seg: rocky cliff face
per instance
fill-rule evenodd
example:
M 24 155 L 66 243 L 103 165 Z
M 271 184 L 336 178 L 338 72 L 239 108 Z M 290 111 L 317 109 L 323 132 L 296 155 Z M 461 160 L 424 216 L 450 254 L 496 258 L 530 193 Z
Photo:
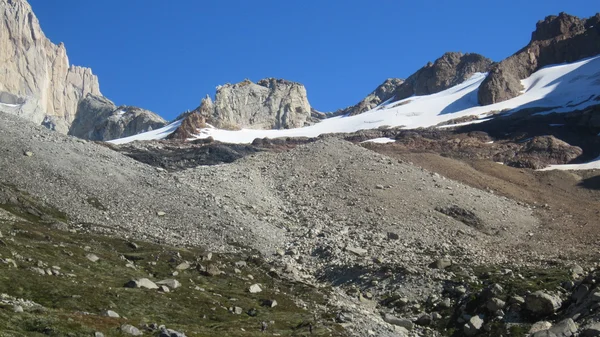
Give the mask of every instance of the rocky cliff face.
M 386 101 L 393 97 L 395 90 L 405 81 L 398 78 L 389 78 L 364 99 L 355 105 L 336 111 L 333 115 L 337 116 L 340 115 L 347 115 L 351 116 L 360 114 L 367 111 L 371 110 Z
M 304 86 L 298 83 L 280 79 L 269 78 L 261 80 L 256 83 L 246 80 L 236 84 L 228 84 L 218 87 L 215 100 L 205 99 L 199 108 L 208 123 L 220 128 L 234 129 L 243 128 L 266 129 L 282 129 L 302 127 L 311 119 L 311 109 Z
M 469 78 L 475 73 L 480 72 L 487 72 L 492 64 L 492 61 L 478 54 L 470 53 L 465 54 L 457 52 L 448 52 L 433 62 L 428 64 L 406 79 L 402 85 L 398 86 L 394 93 L 394 101 L 402 100 L 413 95 L 430 95 L 447 89 L 463 82 Z
M 493 66 L 488 76 L 480 86 L 478 94 L 478 100 L 481 105 L 487 105 L 507 100 L 518 96 L 523 89 L 520 80 L 528 77 L 534 72 L 547 65 L 571 62 L 596 55 L 600 53 L 600 13 L 588 19 L 582 19 L 561 12 L 558 16 L 549 16 L 537 23 L 536 29 L 532 34 L 532 39 L 527 46 L 508 58 Z
M 38 123 L 45 121 L 58 131 L 66 133 L 70 124 L 74 120 L 78 102 L 89 93 L 100 96 L 98 78 L 92 73 L 91 69 L 69 65 L 65 47 L 62 43 L 58 45 L 53 44 L 43 33 L 30 5 L 24 0 L 0 0 L 0 78 L 0 91 L 17 97 L 20 102 L 19 107 L 7 107 L 5 102 L 0 99 L 0 110 L 16 114 Z
M 88 94 L 78 105 L 77 113 L 69 131 L 69 135 L 91 140 L 104 141 L 131 136 L 139 133 L 153 130 L 165 126 L 167 122 L 161 117 L 150 111 L 135 107 L 129 106 L 122 106 L 118 107 L 112 102 L 105 97 Z

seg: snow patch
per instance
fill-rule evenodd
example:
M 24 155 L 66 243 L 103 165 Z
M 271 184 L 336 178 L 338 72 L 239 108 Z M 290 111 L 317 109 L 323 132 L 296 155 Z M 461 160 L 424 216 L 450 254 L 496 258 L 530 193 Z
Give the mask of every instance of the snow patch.
M 382 144 L 395 142 L 396 140 L 391 138 L 385 137 L 381 137 L 383 138 L 378 138 L 367 140 L 360 143 L 378 143 Z
M 157 140 L 164 139 L 178 128 L 182 122 L 182 120 L 179 120 L 164 127 L 154 130 L 128 137 L 108 141 L 109 143 L 118 144 L 122 144 L 134 141 L 141 140 Z
M 545 168 L 540 170 L 541 171 L 556 170 L 583 170 L 600 169 L 600 157 L 599 157 L 594 160 L 587 163 L 577 164 L 569 164 L 555 165 L 551 165 Z

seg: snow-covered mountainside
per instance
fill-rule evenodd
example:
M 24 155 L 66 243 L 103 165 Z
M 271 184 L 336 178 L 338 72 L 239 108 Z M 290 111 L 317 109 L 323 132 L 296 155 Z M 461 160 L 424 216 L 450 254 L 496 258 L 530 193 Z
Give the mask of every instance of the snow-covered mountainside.
M 477 116 L 479 119 L 468 123 L 476 123 L 493 117 L 496 112 L 517 111 L 528 108 L 540 108 L 544 113 L 559 112 L 566 112 L 596 104 L 600 98 L 600 55 L 568 64 L 556 65 L 543 68 L 521 82 L 524 88 L 522 95 L 503 102 L 485 106 L 479 106 L 477 99 L 478 88 L 487 75 L 479 72 L 463 83 L 441 92 L 432 95 L 416 96 L 392 103 L 385 103 L 365 113 L 354 116 L 343 116 L 327 119 L 317 124 L 307 127 L 283 130 L 255 130 L 245 129 L 234 131 L 210 127 L 198 130 L 196 138 L 204 138 L 211 137 L 216 140 L 231 143 L 250 143 L 257 138 L 302 137 L 313 137 L 329 133 L 347 132 L 384 127 L 401 127 L 408 128 L 431 127 L 450 120 L 467 116 Z M 163 139 L 176 129 L 178 121 L 161 129 L 111 141 L 118 144 L 139 140 Z

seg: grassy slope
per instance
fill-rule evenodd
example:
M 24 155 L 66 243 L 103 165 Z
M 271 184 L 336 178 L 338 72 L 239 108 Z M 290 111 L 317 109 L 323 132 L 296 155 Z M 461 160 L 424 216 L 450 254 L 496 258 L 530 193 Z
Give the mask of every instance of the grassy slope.
M 218 276 L 206 276 L 194 267 L 204 252 L 198 248 L 172 247 L 137 241 L 138 249 L 133 248 L 123 239 L 53 229 L 50 225 L 55 220 L 66 220 L 63 215 L 49 208 L 42 207 L 26 195 L 20 194 L 18 205 L 3 203 L 0 208 L 17 217 L 0 216 L 0 232 L 4 235 L 0 244 L 0 258 L 15 260 L 18 267 L 0 263 L 0 293 L 36 302 L 43 307 L 25 309 L 25 313 L 14 313 L 12 305 L 0 304 L 0 336 L 92 336 L 94 331 L 101 331 L 107 336 L 122 336 L 117 327 L 125 323 L 137 326 L 153 323 L 164 324 L 169 328 L 184 332 L 189 336 L 265 336 L 260 331 L 261 321 L 269 322 L 268 332 L 286 336 L 308 335 L 308 322 L 314 323 L 316 315 L 319 321 L 313 335 L 344 335 L 341 327 L 332 323 L 330 318 L 314 309 L 318 304 L 325 305 L 324 294 L 306 285 L 284 281 L 268 275 L 269 268 L 258 258 L 229 255 L 213 255 L 212 260 L 197 263 L 203 265 L 214 264 L 226 273 Z M 131 279 L 142 277 L 157 281 L 168 278 L 175 278 L 183 285 L 167 294 L 153 290 L 124 288 L 124 284 Z M 30 268 L 38 266 L 39 260 L 45 269 L 59 266 L 61 275 L 57 276 L 41 275 Z M 190 261 L 193 267 L 174 276 L 175 266 L 184 261 Z M 263 292 L 251 295 L 247 290 L 252 283 L 263 284 Z M 234 262 L 242 259 L 247 260 L 248 266 L 241 269 L 241 273 L 234 273 Z M 261 306 L 263 299 L 276 299 L 279 305 L 271 309 Z M 115 310 L 123 318 L 112 318 L 101 316 L 102 311 Z M 233 306 L 243 307 L 244 311 L 241 315 L 232 314 L 226 309 Z M 85 256 L 90 252 L 101 258 L 98 262 L 91 262 Z M 300 299 L 308 305 L 308 310 L 297 307 L 295 299 Z M 135 261 L 135 269 L 126 266 L 124 257 Z M 245 311 L 255 307 L 259 314 L 252 318 Z

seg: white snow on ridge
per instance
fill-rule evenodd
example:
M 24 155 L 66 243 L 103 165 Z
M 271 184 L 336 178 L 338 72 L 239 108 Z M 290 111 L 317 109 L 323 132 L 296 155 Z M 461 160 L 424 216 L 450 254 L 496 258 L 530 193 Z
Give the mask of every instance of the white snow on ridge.
M 362 143 L 377 143 L 382 144 L 395 142 L 395 139 L 390 138 L 386 137 L 381 137 L 383 138 L 376 138 L 368 140 L 361 142 Z
M 577 109 L 599 103 L 589 98 L 600 92 L 600 56 L 568 64 L 551 66 L 541 69 L 528 78 L 521 81 L 525 89 L 521 95 L 508 101 L 486 106 L 479 106 L 477 100 L 478 89 L 487 74 L 477 73 L 463 83 L 436 94 L 424 96 L 414 96 L 398 102 L 383 104 L 373 110 L 354 116 L 329 118 L 311 126 L 301 128 L 281 130 L 263 130 L 245 129 L 233 131 L 210 128 L 199 130 L 197 138 L 212 137 L 216 140 L 231 143 L 250 143 L 256 138 L 301 137 L 316 137 L 322 134 L 344 132 L 353 132 L 366 129 L 374 129 L 382 126 L 411 128 L 428 127 L 453 119 L 466 116 L 477 116 L 481 119 L 466 123 L 482 122 L 493 111 L 513 110 L 534 107 L 549 108 L 543 113 L 572 111 L 575 104 Z M 161 139 L 166 137 L 168 130 L 176 130 L 172 123 L 157 134 L 160 139 L 146 133 L 113 141 L 115 143 L 123 143 L 134 140 Z
M 155 140 L 164 139 L 176 130 L 182 122 L 182 119 L 172 123 L 162 128 L 142 133 L 132 136 L 108 141 L 109 143 L 118 144 L 122 144 L 138 140 Z
M 600 169 L 600 157 L 599 157 L 594 160 L 587 163 L 577 164 L 569 164 L 555 165 L 551 165 L 545 168 L 540 170 L 541 171 L 556 170 L 583 170 Z

